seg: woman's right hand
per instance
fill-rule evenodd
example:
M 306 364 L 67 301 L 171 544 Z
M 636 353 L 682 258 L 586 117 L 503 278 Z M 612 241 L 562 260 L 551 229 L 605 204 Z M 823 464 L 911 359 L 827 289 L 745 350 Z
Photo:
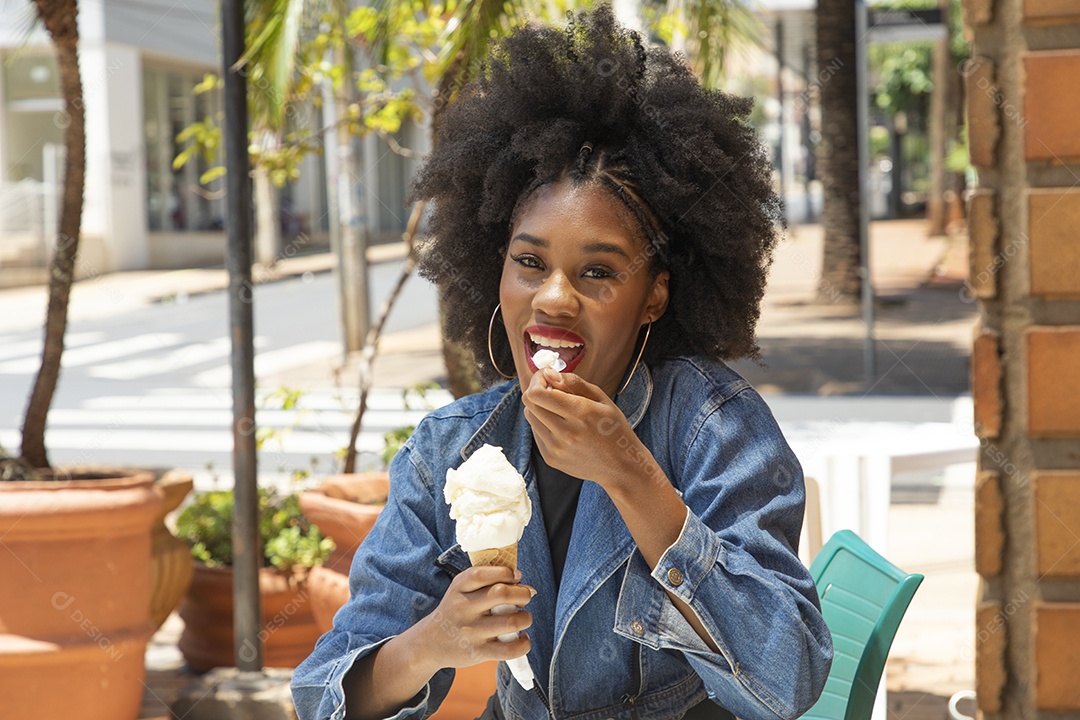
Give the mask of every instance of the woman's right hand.
M 471 666 L 489 660 L 507 660 L 525 655 L 531 646 L 528 636 L 520 632 L 532 624 L 532 614 L 523 610 L 510 614 L 493 615 L 490 610 L 500 605 L 511 604 L 520 608 L 525 606 L 536 592 L 532 587 L 518 582 L 521 576 L 519 571 L 497 566 L 470 567 L 456 575 L 436 609 L 418 623 L 432 665 L 437 668 L 458 668 Z M 497 637 L 508 633 L 519 633 L 518 638 L 510 642 L 501 642 Z
M 455 576 L 436 609 L 401 634 L 391 638 L 375 652 L 360 659 L 346 675 L 343 682 L 349 719 L 364 720 L 391 716 L 411 701 L 415 701 L 417 695 L 439 669 L 468 667 L 488 660 L 507 660 L 525 655 L 530 648 L 529 637 L 523 633 L 507 644 L 497 639 L 499 635 L 520 632 L 531 625 L 532 615 L 525 611 L 502 615 L 491 615 L 492 608 L 508 604 L 523 608 L 535 593 L 534 589 L 518 582 L 522 576 L 517 571 L 501 567 L 472 567 Z

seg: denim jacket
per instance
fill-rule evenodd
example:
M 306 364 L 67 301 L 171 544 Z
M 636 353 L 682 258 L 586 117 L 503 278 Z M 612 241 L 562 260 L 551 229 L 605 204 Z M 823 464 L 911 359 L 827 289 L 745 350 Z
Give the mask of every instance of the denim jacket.
M 499 663 L 498 693 L 507 720 L 574 719 L 675 720 L 707 696 L 744 720 L 797 718 L 818 699 L 832 659 L 831 635 L 821 616 L 816 588 L 796 554 L 805 499 L 801 468 L 764 401 L 739 375 L 720 362 L 685 356 L 650 369 L 641 364 L 616 403 L 690 509 L 680 534 L 651 571 L 612 502 L 598 483 L 583 483 L 561 584 L 556 590 L 534 472 L 530 460 L 531 437 L 517 380 L 459 400 L 426 416 L 391 465 L 391 492 L 387 505 L 355 557 L 350 575 L 351 597 L 291 681 L 300 720 L 344 718 L 343 677 L 355 662 L 435 609 L 454 575 L 469 566 L 468 556 L 455 541 L 455 528 L 442 494 L 445 474 L 485 443 L 500 446 L 525 479 L 534 513 L 518 546 L 522 581 L 538 589 L 527 608 L 532 614 L 530 663 L 541 691 L 525 691 L 511 676 L 505 663 Z M 434 713 L 450 688 L 455 671 L 443 668 L 393 719 L 424 718 Z M 687 602 L 721 651 L 713 652 L 675 607 L 665 590 Z M 615 442 L 633 453 L 633 445 L 618 437 Z

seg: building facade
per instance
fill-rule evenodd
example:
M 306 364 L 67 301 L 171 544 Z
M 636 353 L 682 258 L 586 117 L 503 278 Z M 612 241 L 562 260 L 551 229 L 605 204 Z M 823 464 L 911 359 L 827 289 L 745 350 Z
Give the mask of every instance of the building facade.
M 84 277 L 112 271 L 222 264 L 225 249 L 223 179 L 202 187 L 198 177 L 212 164 L 200 159 L 176 170 L 172 162 L 183 146 L 176 135 L 191 123 L 221 113 L 218 93 L 192 93 L 208 72 L 221 74 L 218 4 L 209 0 L 188 0 L 178 5 L 161 0 L 85 1 L 79 3 L 80 61 L 84 91 L 87 142 L 85 199 L 78 276 Z M 0 4 L 0 269 L 45 267 L 55 232 L 58 189 L 62 180 L 63 132 L 66 121 L 55 59 L 47 33 L 35 22 L 31 4 Z M 362 139 L 367 224 L 375 239 L 398 235 L 405 223 L 404 193 L 415 162 L 394 154 L 381 139 Z M 285 247 L 326 245 L 328 228 L 325 165 L 320 155 L 306 158 L 298 181 L 281 190 L 281 225 Z M 425 140 L 425 128 L 411 127 L 403 130 L 400 142 L 408 147 Z M 313 122 L 323 122 L 319 113 L 312 112 Z

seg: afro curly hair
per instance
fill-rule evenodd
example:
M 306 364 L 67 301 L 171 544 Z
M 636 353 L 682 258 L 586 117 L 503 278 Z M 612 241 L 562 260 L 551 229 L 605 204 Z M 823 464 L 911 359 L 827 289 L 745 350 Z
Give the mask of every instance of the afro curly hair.
M 644 358 L 653 363 L 678 355 L 702 355 L 721 360 L 760 356 L 754 336 L 769 267 L 782 223 L 767 153 L 747 121 L 753 100 L 705 89 L 680 57 L 663 48 L 645 48 L 638 34 L 619 27 L 608 4 L 570 19 L 565 31 L 534 25 L 522 26 L 494 47 L 477 77 L 445 111 L 433 149 L 414 181 L 411 197 L 433 200 L 428 237 L 421 246 L 420 273 L 438 286 L 446 313 L 444 333 L 473 352 L 485 382 L 498 378 L 488 354 L 488 322 L 499 299 L 500 275 L 513 220 L 539 186 L 565 179 L 607 187 L 639 223 L 650 259 L 650 271 L 669 270 L 669 304 L 664 316 L 654 323 Z M 513 367 L 511 352 L 504 338 L 496 338 L 493 349 L 499 367 Z

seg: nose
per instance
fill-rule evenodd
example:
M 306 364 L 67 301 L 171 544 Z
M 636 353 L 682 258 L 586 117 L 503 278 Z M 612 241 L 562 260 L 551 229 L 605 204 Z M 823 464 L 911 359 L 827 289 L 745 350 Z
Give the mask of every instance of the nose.
M 563 271 L 555 271 L 548 276 L 534 295 L 532 301 L 532 308 L 536 313 L 551 316 L 575 316 L 579 308 L 579 301 L 575 287 Z

